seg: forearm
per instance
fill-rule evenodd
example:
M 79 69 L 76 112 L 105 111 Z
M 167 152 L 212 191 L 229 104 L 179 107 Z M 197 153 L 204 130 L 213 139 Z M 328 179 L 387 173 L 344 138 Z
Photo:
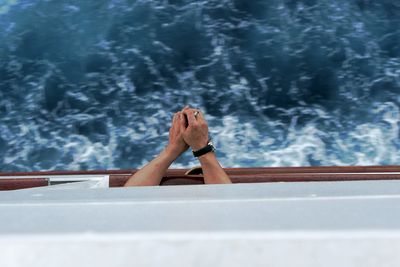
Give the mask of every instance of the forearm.
M 159 185 L 161 181 L 167 170 L 172 163 L 179 155 L 176 153 L 168 149 L 167 147 L 154 159 L 138 171 L 128 179 L 124 186 L 126 187 L 131 186 L 150 186 Z
M 229 177 L 223 169 L 219 163 L 214 152 L 210 152 L 198 158 L 200 162 L 203 172 L 204 180 L 205 184 L 227 184 L 232 183 Z

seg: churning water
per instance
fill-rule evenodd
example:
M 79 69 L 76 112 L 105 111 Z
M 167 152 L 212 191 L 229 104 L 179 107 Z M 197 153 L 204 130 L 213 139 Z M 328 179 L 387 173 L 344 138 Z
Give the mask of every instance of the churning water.
M 0 0 L 0 171 L 64 169 L 138 168 L 159 152 L 166 143 L 172 114 L 187 104 L 200 108 L 206 113 L 221 162 L 225 166 L 276 166 L 400 164 L 399 118 L 400 90 L 400 0 L 198 0 L 84 0 Z M 196 163 L 188 151 L 174 166 L 189 166 Z

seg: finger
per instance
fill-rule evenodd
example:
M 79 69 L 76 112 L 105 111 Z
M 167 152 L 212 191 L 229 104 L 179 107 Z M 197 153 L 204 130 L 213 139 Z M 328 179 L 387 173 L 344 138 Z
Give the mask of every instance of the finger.
M 183 111 L 191 108 L 187 105 L 181 110 Z
M 182 112 L 178 112 L 176 118 L 176 122 L 175 123 L 178 127 L 180 125 L 181 121 Z
M 194 110 L 192 109 L 187 109 L 182 112 L 187 116 L 188 120 L 189 127 L 191 125 L 195 125 L 197 123 L 196 119 L 194 115 Z
M 201 115 L 201 111 L 198 109 L 193 109 L 194 112 L 196 117 L 200 115 Z
M 197 115 L 197 121 L 200 122 L 206 122 L 206 121 L 202 112 L 200 110 Z
M 191 109 L 193 112 L 193 114 L 197 122 L 199 122 L 199 118 L 201 114 L 199 113 L 201 113 L 200 110 L 196 109 Z
M 176 119 L 177 121 L 178 113 L 175 113 L 173 116 L 172 123 L 175 123 Z

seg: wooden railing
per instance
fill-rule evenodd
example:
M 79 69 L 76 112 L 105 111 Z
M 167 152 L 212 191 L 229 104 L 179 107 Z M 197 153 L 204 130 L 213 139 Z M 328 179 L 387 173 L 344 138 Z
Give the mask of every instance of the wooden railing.
M 30 178 L 8 179 L 2 179 L 0 176 L 0 190 L 12 190 L 37 187 L 46 186 L 50 185 L 49 184 L 49 179 L 47 178 Z
M 326 167 L 272 167 L 250 168 L 225 168 L 233 183 L 255 183 L 278 182 L 310 182 L 339 181 L 374 180 L 400 180 L 400 166 L 346 166 L 344 167 L 332 166 Z M 32 178 L 32 177 L 68 175 L 109 175 L 109 179 L 110 187 L 118 187 L 123 186 L 129 177 L 138 170 L 95 170 L 93 171 L 54 171 L 32 172 L 6 173 L 0 173 L 0 190 L 8 190 L 26 188 L 49 185 L 49 178 Z M 203 179 L 201 175 L 186 175 L 187 169 L 170 169 L 166 173 L 160 185 L 178 185 L 203 184 Z

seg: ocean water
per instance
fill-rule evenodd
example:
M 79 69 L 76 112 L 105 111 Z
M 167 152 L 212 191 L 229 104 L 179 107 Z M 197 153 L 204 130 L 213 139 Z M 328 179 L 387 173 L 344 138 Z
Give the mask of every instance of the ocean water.
M 295 166 L 400 164 L 399 118 L 400 90 L 400 1 L 394 0 L 250 0 L 136 0 L 0 0 L 0 171 L 104 169 L 135 168 L 140 167 L 160 152 L 167 142 L 169 125 L 173 114 L 187 104 L 202 110 L 206 115 L 221 164 L 227 167 L 250 166 Z M 188 151 L 173 166 L 182 167 L 197 165 Z

